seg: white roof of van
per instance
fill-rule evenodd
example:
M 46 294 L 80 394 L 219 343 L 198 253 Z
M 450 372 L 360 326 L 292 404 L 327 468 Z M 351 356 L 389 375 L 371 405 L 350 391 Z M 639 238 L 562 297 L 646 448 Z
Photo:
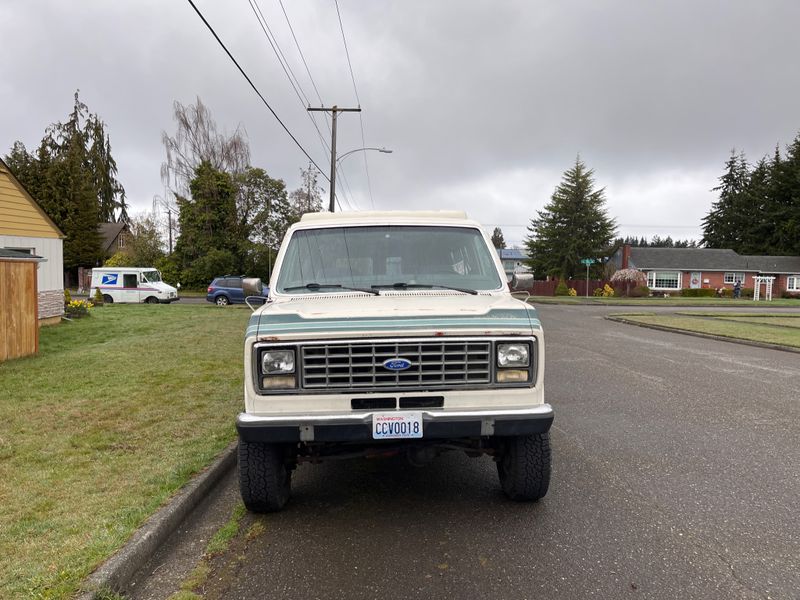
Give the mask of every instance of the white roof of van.
M 468 219 L 465 211 L 449 210 L 437 210 L 435 211 L 349 211 L 334 213 L 329 212 L 307 213 L 302 216 L 301 222 L 326 223 L 348 221 L 366 221 L 370 222 L 391 221 L 424 221 L 455 220 L 464 221 Z

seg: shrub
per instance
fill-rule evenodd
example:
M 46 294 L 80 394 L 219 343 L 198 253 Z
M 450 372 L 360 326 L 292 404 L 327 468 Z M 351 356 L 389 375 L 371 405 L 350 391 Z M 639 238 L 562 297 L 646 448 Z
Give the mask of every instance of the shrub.
M 569 296 L 575 297 L 577 296 L 577 292 L 575 288 L 569 288 L 568 293 Z
M 752 299 L 754 296 L 754 288 L 742 288 L 741 291 L 741 297 L 744 298 Z
M 643 297 L 650 297 L 650 289 L 645 285 L 639 285 L 634 288 L 630 291 L 629 296 L 638 298 Z
M 602 297 L 613 297 L 615 294 L 613 287 L 611 287 L 607 282 L 602 289 L 601 292 Z
M 604 296 L 603 295 L 603 288 L 596 288 L 593 292 L 593 296 L 598 297 Z
M 784 290 L 781 295 L 782 298 L 789 299 L 800 299 L 800 293 L 796 292 L 792 292 L 785 290 Z
M 566 284 L 563 280 L 559 280 L 559 281 L 555 289 L 554 296 L 569 296 L 569 289 Z
M 715 289 L 711 288 L 684 288 L 681 292 L 681 296 L 686 297 L 691 297 L 695 298 L 704 297 L 714 297 L 717 295 Z
M 99 288 L 95 288 L 95 293 L 93 297 L 93 304 L 96 306 L 103 306 L 104 304 L 103 294 L 101 292 Z
M 65 308 L 72 300 L 71 295 L 69 290 L 68 289 L 64 289 L 64 302 Z
M 123 251 L 119 251 L 104 262 L 104 266 L 109 267 L 127 267 L 140 266 L 135 264 L 134 257 Z

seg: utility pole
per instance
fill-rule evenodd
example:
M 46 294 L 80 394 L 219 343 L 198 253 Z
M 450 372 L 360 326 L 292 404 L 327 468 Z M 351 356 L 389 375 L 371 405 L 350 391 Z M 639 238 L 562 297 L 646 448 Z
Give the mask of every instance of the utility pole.
M 173 242 L 172 219 L 172 213 L 171 209 L 168 209 L 168 217 L 169 239 L 169 254 L 172 255 L 173 251 Z
M 335 192 L 336 170 L 336 146 L 337 114 L 340 112 L 361 112 L 361 108 L 340 108 L 335 105 L 329 108 L 322 107 L 316 108 L 308 107 L 307 110 L 311 112 L 330 112 L 332 116 L 332 131 L 331 154 L 330 194 L 329 201 L 329 211 L 334 213 L 335 205 Z
M 311 204 L 311 172 L 312 164 L 313 163 L 309 162 L 308 170 L 306 175 L 307 183 L 306 211 L 306 212 L 310 212 Z

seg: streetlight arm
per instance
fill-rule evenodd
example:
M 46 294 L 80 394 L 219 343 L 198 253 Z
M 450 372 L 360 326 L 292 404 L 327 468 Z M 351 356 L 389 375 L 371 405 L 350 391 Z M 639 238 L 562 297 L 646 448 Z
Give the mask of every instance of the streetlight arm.
M 365 151 L 377 151 L 383 153 L 391 153 L 394 151 L 389 149 L 384 148 L 372 147 L 366 147 L 364 148 L 360 148 L 349 151 L 337 157 L 336 162 L 340 162 L 347 156 L 356 152 Z

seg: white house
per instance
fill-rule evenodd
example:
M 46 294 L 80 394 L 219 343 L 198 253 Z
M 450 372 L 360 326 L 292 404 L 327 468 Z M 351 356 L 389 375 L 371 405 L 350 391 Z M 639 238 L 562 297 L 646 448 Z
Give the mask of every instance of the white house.
M 63 240 L 65 236 L 39 206 L 2 160 L 0 160 L 0 248 L 26 253 L 43 258 L 38 265 L 37 281 L 39 322 L 58 321 L 64 311 L 63 261 Z

